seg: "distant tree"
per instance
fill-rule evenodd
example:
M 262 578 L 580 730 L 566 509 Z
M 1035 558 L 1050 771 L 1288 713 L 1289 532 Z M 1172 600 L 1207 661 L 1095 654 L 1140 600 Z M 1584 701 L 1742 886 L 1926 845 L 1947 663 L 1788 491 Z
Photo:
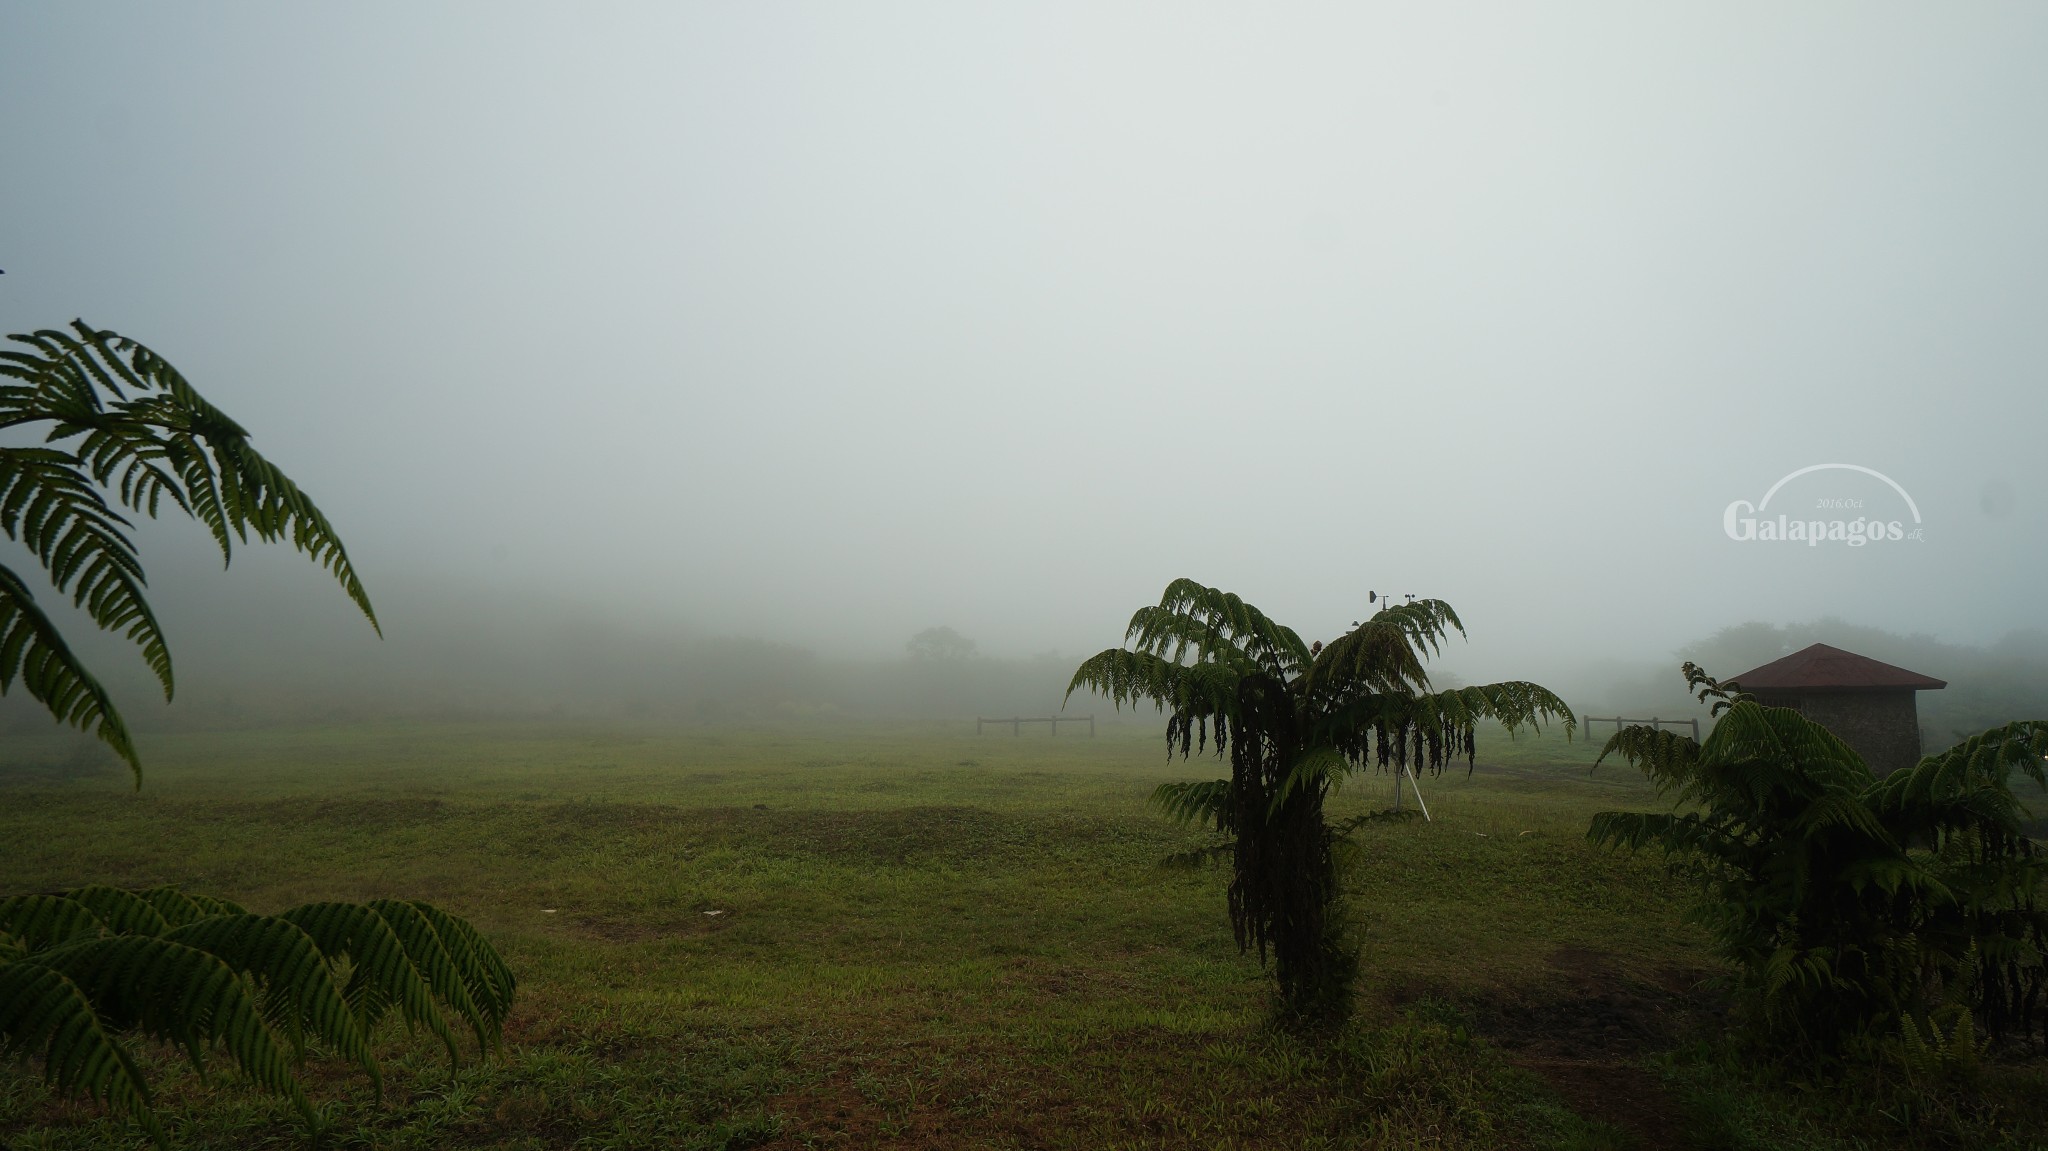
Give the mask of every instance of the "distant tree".
M 962 635 L 950 626 L 934 626 L 920 631 L 905 643 L 906 653 L 914 660 L 965 660 L 976 655 L 976 642 Z
M 1079 665 L 1067 690 L 1093 689 L 1119 706 L 1148 700 L 1167 712 L 1168 755 L 1209 748 L 1231 760 L 1229 779 L 1162 785 L 1152 798 L 1178 820 L 1208 824 L 1230 837 L 1229 913 L 1239 947 L 1271 958 L 1284 1012 L 1298 1018 L 1330 1021 L 1345 1014 L 1359 956 L 1346 931 L 1334 848 L 1361 820 L 1333 828 L 1324 820 L 1325 801 L 1347 776 L 1370 766 L 1440 770 L 1456 755 L 1473 762 L 1475 722 L 1488 717 L 1513 728 L 1553 719 L 1573 730 L 1572 710 L 1551 691 L 1524 681 L 1434 691 L 1422 663 L 1461 622 L 1447 603 L 1427 599 L 1385 608 L 1326 646 L 1308 643 L 1236 596 L 1183 579 L 1168 585 L 1159 604 L 1133 614 L 1123 648 L 1105 650 Z
M 156 517 L 166 503 L 205 524 L 227 560 L 236 540 L 287 541 L 330 572 L 375 628 L 375 614 L 337 535 L 309 497 L 250 446 L 248 432 L 206 401 L 165 359 L 136 342 L 75 320 L 70 331 L 46 330 L 8 336 L 19 347 L 0 349 L 0 429 L 45 428 L 42 446 L 0 447 L 0 530 L 31 552 L 58 593 L 65 594 L 100 627 L 134 642 L 169 700 L 174 690 L 171 655 L 144 593 L 145 576 L 125 518 L 114 506 Z M 60 720 L 98 736 L 128 763 L 140 788 L 142 766 L 125 724 L 103 685 L 78 660 L 19 573 L 0 565 L 0 695 L 17 681 Z

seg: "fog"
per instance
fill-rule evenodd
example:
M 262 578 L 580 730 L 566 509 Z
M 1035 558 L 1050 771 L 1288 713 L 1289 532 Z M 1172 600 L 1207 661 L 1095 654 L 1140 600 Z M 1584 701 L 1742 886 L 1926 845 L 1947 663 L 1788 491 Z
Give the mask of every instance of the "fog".
M 225 573 L 198 525 L 171 520 L 138 533 L 179 672 L 179 702 L 163 711 L 133 655 L 111 641 L 81 644 L 139 727 L 263 714 L 341 718 L 383 710 L 738 715 L 1028 712 L 1053 706 L 1076 658 L 1119 641 L 1128 614 L 1181 575 L 1235 591 L 1316 639 L 1368 615 L 1367 591 L 1446 598 L 1471 631 L 1441 661 L 1457 679 L 1535 678 L 1592 711 L 1683 703 L 1677 660 L 1752 622 L 1725 661 L 1820 637 L 1951 680 L 1958 724 L 1990 697 L 2047 712 L 2041 656 L 2048 316 L 2048 10 L 2036 5 L 1324 6 L 822 4 L 537 6 L 7 5 L 0 13 L 0 321 L 10 333 L 85 318 L 162 352 L 318 500 L 347 543 L 385 626 L 381 641 L 318 569 L 283 548 L 243 548 Z M 1792 523 L 1899 524 L 1877 542 L 1768 540 L 1780 512 Z M 975 656 L 936 676 L 903 646 L 936 625 L 976 641 Z

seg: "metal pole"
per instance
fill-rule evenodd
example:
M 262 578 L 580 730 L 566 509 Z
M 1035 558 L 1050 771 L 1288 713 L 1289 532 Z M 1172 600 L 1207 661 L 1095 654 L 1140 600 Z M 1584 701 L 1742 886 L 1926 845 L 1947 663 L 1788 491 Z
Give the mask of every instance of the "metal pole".
M 1425 822 L 1433 822 L 1419 787 L 1419 779 L 1411 772 L 1404 770 L 1408 775 L 1411 787 L 1413 788 L 1420 808 L 1425 817 Z

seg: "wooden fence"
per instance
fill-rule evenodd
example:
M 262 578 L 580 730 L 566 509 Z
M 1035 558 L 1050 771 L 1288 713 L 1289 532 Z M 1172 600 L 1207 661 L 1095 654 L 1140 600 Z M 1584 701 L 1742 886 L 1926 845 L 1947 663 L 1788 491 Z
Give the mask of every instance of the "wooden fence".
M 1664 720 L 1654 717 L 1647 719 L 1632 719 L 1621 717 L 1593 717 L 1588 715 L 1581 718 L 1589 739 L 1592 733 L 1591 725 L 1596 722 L 1614 724 L 1618 732 L 1621 727 L 1629 725 L 1648 725 L 1658 730 L 1667 725 L 1676 729 L 1689 727 L 1693 739 L 1696 743 L 1700 740 L 1698 719 L 1684 719 Z
M 984 725 L 1011 725 L 1013 729 L 1013 736 L 1020 735 L 1022 725 L 1043 723 L 1049 725 L 1051 735 L 1056 736 L 1059 723 L 1086 723 L 1089 737 L 1095 736 L 1095 716 L 1089 715 L 1073 717 L 1022 717 L 994 718 L 976 717 L 977 735 L 983 734 Z

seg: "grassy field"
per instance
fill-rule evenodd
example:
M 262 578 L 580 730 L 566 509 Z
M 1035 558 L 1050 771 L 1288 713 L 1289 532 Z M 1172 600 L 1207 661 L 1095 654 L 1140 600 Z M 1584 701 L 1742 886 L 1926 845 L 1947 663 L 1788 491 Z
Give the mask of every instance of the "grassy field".
M 318 1060 L 308 1075 L 329 1121 L 324 1147 L 1536 1148 L 1906 1146 L 1929 1121 L 1807 1096 L 1685 1047 L 1714 1014 L 1713 965 L 1659 862 L 1594 851 L 1583 838 L 1592 811 L 1655 805 L 1642 779 L 1559 737 L 1482 738 L 1480 771 L 1423 780 L 1434 821 L 1373 824 L 1361 832 L 1350 905 L 1365 942 L 1360 1015 L 1340 1036 L 1306 1040 L 1269 1028 L 1270 981 L 1229 936 L 1222 871 L 1162 868 L 1161 858 L 1208 842 L 1146 808 L 1158 782 L 1222 774 L 1215 760 L 1167 761 L 1155 724 L 1106 725 L 1100 737 L 976 735 L 958 725 L 741 729 L 495 724 L 271 730 L 149 740 L 147 786 L 137 795 L 124 772 L 54 744 L 12 744 L 0 773 L 0 891 L 172 883 L 270 910 L 313 899 L 423 898 L 472 919 L 504 952 L 522 982 L 504 1053 L 451 1070 L 435 1048 L 389 1031 L 385 1099 L 338 1062 Z M 306 1132 L 284 1107 L 221 1076 L 205 1083 L 158 1053 L 160 1102 L 181 1147 L 306 1146 Z M 133 1130 L 89 1105 L 56 1102 L 17 1064 L 0 1071 L 0 1141 L 17 1150 L 138 1145 Z M 1338 796 L 1336 815 L 1387 806 L 1392 784 L 1368 775 Z M 2003 1120 L 2015 1147 L 2034 1143 L 2028 1129 Z

